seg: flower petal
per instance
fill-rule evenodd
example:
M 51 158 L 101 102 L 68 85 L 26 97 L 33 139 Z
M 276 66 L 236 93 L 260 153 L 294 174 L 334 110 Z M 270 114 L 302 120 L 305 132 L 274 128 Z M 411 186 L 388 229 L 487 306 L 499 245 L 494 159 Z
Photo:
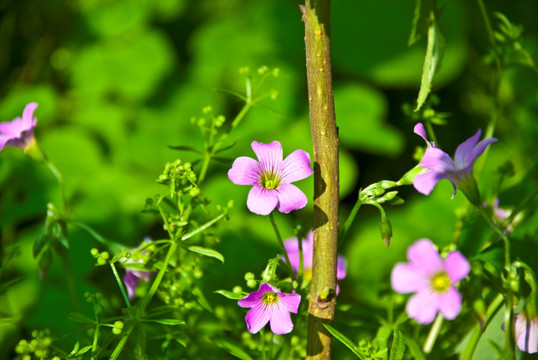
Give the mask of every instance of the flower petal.
M 439 172 L 429 171 L 424 173 L 423 173 L 416 176 L 413 181 L 413 185 L 417 191 L 425 195 L 429 195 L 438 182 L 443 179 L 447 178 L 446 174 Z
M 487 147 L 493 143 L 497 142 L 497 138 L 487 138 L 478 143 L 473 149 L 469 159 L 469 163 L 467 164 L 461 164 L 461 165 L 456 162 L 456 165 L 459 169 L 459 167 L 469 170 L 467 171 L 471 170 L 474 163 L 479 156 L 485 151 Z
M 269 291 L 273 292 L 277 292 L 279 290 L 276 290 L 268 284 L 266 283 L 262 283 L 259 288 L 258 291 L 253 292 L 246 296 L 245 298 L 238 300 L 238 304 L 240 307 L 247 308 L 251 308 L 255 306 L 260 303 L 264 293 Z
M 231 181 L 235 184 L 240 185 L 255 185 L 260 183 L 260 164 L 255 160 L 249 157 L 238 157 L 234 162 L 231 169 L 228 172 L 228 176 Z
M 481 135 L 481 129 L 477 129 L 479 130 L 471 137 L 459 145 L 456 150 L 454 159 L 456 163 L 460 169 L 465 168 L 475 160 L 471 160 L 472 153 L 474 148 L 478 141 Z
M 279 306 L 282 306 L 285 310 L 289 312 L 296 313 L 298 312 L 298 308 L 302 297 L 294 292 L 292 294 L 288 294 L 280 292 L 278 294 L 280 303 Z
M 428 324 L 432 322 L 435 318 L 438 312 L 439 306 L 439 301 L 436 294 L 432 292 L 429 289 L 418 292 L 409 299 L 406 306 L 406 310 L 408 315 L 419 323 L 422 324 Z
M 0 133 L 0 150 L 2 150 L 9 139 L 8 137 Z
M 391 275 L 391 283 L 392 287 L 396 292 L 401 293 L 407 293 L 420 291 L 427 288 L 429 283 L 429 279 L 423 271 L 419 269 L 412 265 L 404 263 L 397 263 L 393 269 Z
M 298 188 L 294 185 L 285 183 L 282 183 L 278 189 L 274 190 L 277 194 L 278 198 L 278 210 L 283 213 L 288 213 L 294 210 L 302 208 L 306 205 L 308 201 L 305 194 Z
M 461 309 L 462 298 L 460 293 L 453 287 L 452 287 L 438 297 L 440 311 L 447 320 L 453 320 L 459 313 Z
M 250 310 L 248 312 L 245 317 L 245 323 L 246 321 L 248 331 L 253 334 L 258 332 L 269 322 L 270 318 L 270 308 L 266 307 L 260 302 Z
M 337 261 L 337 270 L 336 274 L 337 280 L 341 280 L 345 278 L 347 274 L 347 262 L 343 256 L 338 256 Z
M 251 146 L 256 155 L 261 166 L 261 171 L 266 172 L 275 173 L 279 173 L 282 164 L 283 154 L 281 145 L 278 141 L 274 141 L 269 144 L 266 144 L 255 141 L 253 141 Z
M 270 326 L 273 333 L 278 335 L 282 334 L 286 334 L 292 331 L 293 327 L 293 323 L 290 316 L 289 311 L 288 312 L 281 302 L 270 306 Z
M 534 320 L 529 320 L 521 313 L 516 316 L 515 329 L 517 341 L 517 345 L 520 350 L 529 353 L 534 353 L 538 352 L 538 319 Z
M 138 277 L 134 275 L 131 271 L 127 269 L 125 275 L 123 279 L 125 285 L 127 289 L 129 299 L 132 299 L 135 293 L 137 287 L 138 281 Z
M 247 200 L 247 206 L 250 211 L 256 214 L 263 215 L 267 215 L 272 212 L 277 205 L 279 201 L 278 195 L 276 190 L 271 190 L 263 188 L 258 185 L 254 185 L 249 192 Z
M 284 160 L 282 164 L 281 171 L 281 182 L 289 183 L 306 178 L 311 175 L 312 175 L 313 171 L 311 167 L 310 158 L 309 154 L 303 150 L 297 150 L 288 155 Z
M 299 248 L 297 238 L 291 238 L 284 241 L 284 245 L 294 271 L 298 273 L 299 267 Z M 312 267 L 313 249 L 313 234 L 311 230 L 307 235 L 306 239 L 302 239 L 303 263 L 303 269 L 309 269 Z M 283 256 L 283 260 L 285 259 Z
M 468 261 L 458 250 L 450 252 L 445 260 L 445 264 L 444 267 L 446 272 L 449 276 L 453 285 L 457 283 L 467 276 L 470 270 L 470 266 Z
M 442 271 L 444 271 L 443 261 L 430 239 L 424 238 L 418 240 L 408 248 L 407 256 L 411 264 L 417 269 L 429 275 Z
M 414 128 L 414 133 L 422 137 L 425 141 L 428 147 L 435 147 L 435 145 L 428 140 L 427 135 L 427 134 L 422 123 L 417 123 Z
M 431 147 L 426 149 L 426 150 L 419 166 L 423 168 L 429 169 L 436 172 L 440 172 L 445 173 L 448 171 L 457 171 L 456 167 L 453 161 L 448 154 L 438 148 Z
M 38 104 L 33 102 L 28 104 L 27 104 L 23 112 L 23 116 L 22 117 L 23 122 L 27 127 L 26 131 L 32 128 L 36 125 L 37 120 L 33 116 L 35 111 L 38 106 Z

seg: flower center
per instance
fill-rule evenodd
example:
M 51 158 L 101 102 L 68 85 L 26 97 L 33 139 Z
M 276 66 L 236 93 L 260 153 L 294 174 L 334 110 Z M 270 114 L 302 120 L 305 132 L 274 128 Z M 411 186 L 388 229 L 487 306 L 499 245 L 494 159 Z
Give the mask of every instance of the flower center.
M 280 185 L 280 181 L 274 173 L 263 174 L 261 181 L 261 186 L 264 188 L 271 190 L 277 189 Z
M 448 275 L 444 272 L 440 272 L 432 277 L 431 282 L 433 289 L 437 292 L 443 292 L 447 291 L 450 287 L 451 283 L 451 281 Z
M 279 299 L 278 294 L 274 292 L 265 292 L 263 295 L 263 296 L 262 300 L 265 305 L 271 305 L 277 303 L 278 303 Z

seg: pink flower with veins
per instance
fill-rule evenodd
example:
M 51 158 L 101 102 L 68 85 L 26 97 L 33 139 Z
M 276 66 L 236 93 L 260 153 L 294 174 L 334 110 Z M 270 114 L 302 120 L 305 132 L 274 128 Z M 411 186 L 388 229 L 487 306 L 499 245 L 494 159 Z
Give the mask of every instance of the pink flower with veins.
M 447 319 L 452 320 L 460 313 L 462 300 L 461 295 L 454 286 L 468 275 L 470 268 L 469 261 L 458 251 L 451 251 L 444 261 L 430 240 L 425 238 L 419 240 L 410 246 L 407 252 L 408 263 L 397 263 L 393 269 L 391 276 L 392 288 L 399 293 L 416 293 L 408 300 L 406 308 L 407 314 L 421 324 L 430 324 L 439 312 Z
M 302 150 L 296 150 L 283 160 L 283 153 L 281 145 L 277 140 L 267 144 L 253 141 L 251 145 L 259 161 L 257 161 L 249 157 L 240 157 L 236 159 L 228 173 L 228 177 L 234 184 L 243 185 L 252 185 L 247 200 L 247 206 L 251 212 L 261 215 L 268 215 L 276 208 L 284 214 L 304 207 L 307 203 L 307 198 L 301 190 L 290 183 L 309 177 L 313 172 L 310 163 L 310 157 L 308 153 Z

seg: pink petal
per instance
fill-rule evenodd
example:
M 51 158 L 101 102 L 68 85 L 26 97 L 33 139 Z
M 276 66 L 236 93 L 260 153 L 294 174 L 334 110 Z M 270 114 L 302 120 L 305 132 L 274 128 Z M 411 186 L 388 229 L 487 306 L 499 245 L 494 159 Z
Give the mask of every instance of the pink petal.
M 288 312 L 296 313 L 298 312 L 298 308 L 301 300 L 301 296 L 300 295 L 295 293 L 289 294 L 288 294 L 280 292 L 278 294 L 280 302 L 279 306 L 281 306 Z
M 260 303 L 264 293 L 269 291 L 272 292 L 277 292 L 278 290 L 266 283 L 262 283 L 257 291 L 251 293 L 244 298 L 239 300 L 238 303 L 239 306 L 245 308 L 251 308 L 255 306 Z
M 424 238 L 418 240 L 408 248 L 407 255 L 410 262 L 416 269 L 421 271 L 426 274 L 431 275 L 444 270 L 443 262 L 438 252 L 431 241 L 428 239 Z
M 337 280 L 341 280 L 345 278 L 347 274 L 347 262 L 344 257 L 340 256 L 338 256 L 337 261 L 337 272 L 336 274 Z
M 429 195 L 438 182 L 443 179 L 447 178 L 445 174 L 440 172 L 429 171 L 424 173 L 423 173 L 416 176 L 413 181 L 413 185 L 417 191 L 425 195 Z
M 310 161 L 310 157 L 308 153 L 302 150 L 296 150 L 284 159 L 281 169 L 281 180 L 286 183 L 290 183 L 295 181 L 300 180 L 312 175 L 313 171 L 311 167 Z
M 457 283 L 467 276 L 470 270 L 470 266 L 468 260 L 458 251 L 451 251 L 445 260 L 445 264 L 444 267 L 451 280 L 452 284 L 456 284 Z
M 391 283 L 392 287 L 396 292 L 401 293 L 407 293 L 420 291 L 428 288 L 429 284 L 429 279 L 423 272 L 412 265 L 403 263 L 397 263 L 393 269 L 391 275 Z
M 231 181 L 235 184 L 240 185 L 255 185 L 260 183 L 260 164 L 255 160 L 251 158 L 247 157 L 238 157 L 234 162 L 231 169 L 228 172 L 228 176 Z
M 435 318 L 438 312 L 439 306 L 439 301 L 436 294 L 428 290 L 417 292 L 417 293 L 410 298 L 407 303 L 406 308 L 407 313 L 411 318 L 415 319 L 418 323 L 423 324 L 428 324 L 432 322 Z
M 292 331 L 293 327 L 293 323 L 290 316 L 289 311 L 286 310 L 284 306 L 280 303 L 281 304 L 274 304 L 270 306 L 270 326 L 273 333 L 278 335 L 282 334 L 286 334 Z
M 248 195 L 247 202 L 247 206 L 250 211 L 256 214 L 263 215 L 267 215 L 272 212 L 277 205 L 279 201 L 277 190 L 271 190 L 263 188 L 258 185 L 254 185 L 250 191 Z
M 39 104 L 35 103 L 31 103 L 27 104 L 23 112 L 22 120 L 27 127 L 27 130 L 34 127 L 36 123 L 37 119 L 36 120 L 33 116 L 35 111 Z
M 253 334 L 258 332 L 269 322 L 270 318 L 270 307 L 266 307 L 260 302 L 250 310 L 248 312 L 245 317 L 245 323 L 246 321 L 248 331 Z
M 424 139 L 427 144 L 428 147 L 431 147 L 432 145 L 429 141 L 427 137 L 427 134 L 422 123 L 417 123 L 414 128 L 414 133 L 420 136 Z
M 534 353 L 538 352 L 538 320 L 529 320 L 521 313 L 516 316 L 515 327 L 515 335 L 517 339 L 517 345 L 520 350 L 529 353 Z
M 255 141 L 253 141 L 251 146 L 256 155 L 261 166 L 262 171 L 265 172 L 279 173 L 282 162 L 283 157 L 283 153 L 281 145 L 278 141 L 274 141 L 269 144 L 266 144 Z
M 0 134 L 0 149 L 1 151 L 4 147 L 6 143 L 9 139 L 8 137 L 2 134 Z
M 125 276 L 124 276 L 123 280 L 125 285 L 127 289 L 129 299 L 132 299 L 135 293 L 137 287 L 138 281 L 138 277 L 135 276 L 130 270 L 126 270 Z
M 420 167 L 432 170 L 433 171 L 438 172 L 457 171 L 456 167 L 453 161 L 448 154 L 438 148 L 431 147 L 426 149 L 426 150 L 420 164 Z
M 299 248 L 297 238 L 292 238 L 284 241 L 284 246 L 285 248 L 291 263 L 291 265 L 295 272 L 298 272 L 299 268 Z M 302 240 L 303 262 L 303 269 L 309 269 L 312 267 L 313 247 L 313 235 L 311 230 L 305 239 Z
M 444 293 L 439 296 L 439 307 L 440 311 L 446 319 L 450 320 L 454 320 L 459 313 L 461 309 L 461 305 L 462 301 L 461 295 L 456 289 L 452 287 Z
M 282 183 L 279 188 L 275 190 L 278 195 L 278 210 L 283 213 L 288 213 L 295 210 L 302 208 L 306 205 L 308 201 L 305 194 L 298 188 L 294 185 L 285 183 Z

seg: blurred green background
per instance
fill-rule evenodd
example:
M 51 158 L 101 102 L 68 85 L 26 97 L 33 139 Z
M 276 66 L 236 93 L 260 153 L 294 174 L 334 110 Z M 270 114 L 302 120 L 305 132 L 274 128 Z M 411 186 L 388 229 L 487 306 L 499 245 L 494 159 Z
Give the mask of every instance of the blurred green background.
M 73 217 L 89 224 L 107 238 L 134 247 L 147 235 L 158 237 L 163 231 L 157 218 L 141 213 L 146 198 L 167 190 L 155 182 L 167 161 L 192 159 L 191 155 L 168 149 L 168 145 L 200 145 L 203 138 L 189 119 L 202 116 L 201 108 L 210 104 L 214 112 L 232 120 L 242 106 L 239 100 L 216 89 L 244 92 L 244 78 L 237 70 L 246 65 L 254 71 L 260 66 L 279 67 L 281 75 L 264 86 L 278 90 L 278 99 L 262 103 L 279 113 L 256 106 L 230 138 L 238 144 L 224 154 L 231 159 L 241 155 L 252 156 L 250 142 L 281 141 L 285 156 L 299 147 L 311 153 L 304 51 L 304 30 L 297 1 L 285 0 L 248 1 L 244 0 L 1 0 L 0 9 L 0 121 L 9 121 L 20 115 L 28 102 L 38 102 L 36 138 L 64 176 Z M 426 45 L 425 39 L 407 47 L 416 2 L 409 0 L 337 0 L 332 4 L 332 47 L 335 105 L 341 140 L 341 172 L 342 220 L 349 211 L 360 188 L 383 179 L 396 180 L 417 163 L 412 157 L 416 146 L 423 146 L 423 141 L 411 132 L 415 123 L 402 112 L 403 103 L 416 104 Z M 46 168 L 27 159 L 19 148 L 5 148 L 0 154 L 0 234 L 3 254 L 11 243 L 19 248 L 6 276 L 24 275 L 24 279 L 0 296 L 0 318 L 16 320 L 0 322 L 0 358 L 33 329 L 46 327 L 63 334 L 73 328 L 65 312 L 70 307 L 57 258 L 50 273 L 40 280 L 30 246 L 42 228 L 48 201 L 60 201 L 56 181 Z M 444 246 L 452 241 L 457 217 L 454 210 L 465 204 L 461 194 L 450 200 L 451 186 L 443 181 L 428 199 L 408 187 L 399 193 L 407 202 L 401 208 L 387 208 L 394 234 L 390 248 L 385 248 L 379 234 L 377 210 L 363 207 L 348 239 L 338 246 L 348 261 L 348 277 L 341 285 L 340 303 L 375 307 L 380 305 L 380 293 L 389 291 L 389 274 L 395 262 L 404 260 L 406 246 L 422 236 Z M 477 4 L 473 1 L 447 0 L 440 23 L 446 46 L 442 67 L 434 81 L 434 91 L 441 101 L 435 110 L 451 113 L 448 126 L 436 128 L 440 145 L 450 153 L 480 127 L 484 129 L 496 106 L 489 92 L 495 74 L 491 63 L 492 53 Z M 481 186 L 489 190 L 497 183 L 497 167 L 510 158 L 517 174 L 504 183 L 500 206 L 514 207 L 537 176 L 527 171 L 535 164 L 538 103 L 538 73 L 516 59 L 501 72 L 499 97 L 501 110 L 495 135 L 500 141 L 492 147 L 481 176 Z M 249 213 L 245 205 L 248 188 L 234 185 L 225 176 L 230 164 L 213 163 L 203 190 L 214 206 L 235 200 L 229 221 L 219 226 L 224 235 L 218 249 L 227 258 L 207 278 L 208 297 L 212 304 L 230 302 L 210 292 L 240 284 L 246 271 L 258 273 L 278 250 L 268 219 Z M 89 250 L 98 244 L 86 234 L 72 229 L 70 253 L 81 298 L 84 291 L 111 291 L 120 299 L 111 273 L 96 270 Z M 497 0 L 487 2 L 488 12 L 499 11 L 524 30 L 519 42 L 535 60 L 538 49 L 538 2 Z M 285 237 L 291 237 L 294 221 L 301 220 L 304 227 L 311 227 L 312 202 L 305 209 L 276 218 Z M 517 236 L 536 242 L 536 227 L 528 223 Z M 312 200 L 311 178 L 298 183 Z M 500 24 L 491 16 L 493 29 Z

